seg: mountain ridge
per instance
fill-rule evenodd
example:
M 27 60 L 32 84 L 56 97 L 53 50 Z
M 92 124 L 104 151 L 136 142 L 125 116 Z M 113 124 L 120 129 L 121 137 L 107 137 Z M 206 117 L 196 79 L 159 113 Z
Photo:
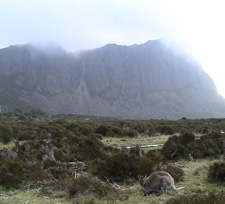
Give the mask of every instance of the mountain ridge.
M 20 108 L 24 110 L 31 108 L 38 108 L 50 114 L 73 114 L 90 115 L 136 119 L 149 119 L 154 118 L 175 119 L 183 117 L 195 118 L 216 117 L 225 117 L 225 100 L 218 93 L 213 81 L 197 62 L 173 50 L 172 46 L 165 45 L 159 40 L 152 40 L 140 45 L 124 46 L 113 44 L 109 44 L 100 48 L 82 52 L 75 56 L 71 53 L 54 48 L 53 53 L 48 53 L 44 50 L 31 45 L 17 46 L 12 46 L 0 50 L 0 105 L 4 106 L 7 105 L 11 111 L 16 108 Z

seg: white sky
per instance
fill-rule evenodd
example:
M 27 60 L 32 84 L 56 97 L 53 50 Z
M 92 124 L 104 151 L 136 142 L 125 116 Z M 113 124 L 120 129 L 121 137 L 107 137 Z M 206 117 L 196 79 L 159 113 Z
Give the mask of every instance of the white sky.
M 14 44 L 31 43 L 56 42 L 62 45 L 66 50 L 71 51 L 96 48 L 109 43 L 126 44 L 124 45 L 139 44 L 160 37 L 179 44 L 183 46 L 188 50 L 198 59 L 205 69 L 213 79 L 218 89 L 219 93 L 225 97 L 225 80 L 224 76 L 225 70 L 225 0 L 0 0 L 0 48 Z

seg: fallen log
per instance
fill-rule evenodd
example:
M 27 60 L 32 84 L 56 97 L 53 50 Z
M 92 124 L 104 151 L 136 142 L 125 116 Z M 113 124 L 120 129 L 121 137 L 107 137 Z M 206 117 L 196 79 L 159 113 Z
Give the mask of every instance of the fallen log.
M 139 145 L 140 148 L 145 148 L 154 147 L 163 146 L 163 144 L 157 144 L 155 145 Z M 136 147 L 134 146 L 128 146 L 125 148 L 130 149 Z M 117 147 L 120 149 L 121 149 L 121 147 Z

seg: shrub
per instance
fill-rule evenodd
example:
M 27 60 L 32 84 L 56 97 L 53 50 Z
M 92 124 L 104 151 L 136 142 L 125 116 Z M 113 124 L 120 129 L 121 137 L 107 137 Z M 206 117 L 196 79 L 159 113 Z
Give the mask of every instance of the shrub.
M 62 165 L 58 165 L 54 167 L 50 167 L 48 170 L 48 172 L 52 175 L 54 179 L 61 180 L 69 177 L 70 174 L 72 177 L 72 173 L 67 170 L 69 169 L 67 169 Z
M 77 153 L 77 158 L 82 161 L 87 160 L 91 160 L 97 158 L 102 158 L 100 159 L 106 158 L 106 155 L 103 149 L 103 145 L 101 141 L 96 138 L 92 137 L 93 138 L 84 137 L 84 138 L 80 140 L 78 144 L 78 148 L 75 151 L 76 155 Z
M 167 162 L 167 159 L 159 152 L 161 151 L 155 150 L 149 150 L 145 155 L 146 157 L 152 161 L 156 162 L 160 162 L 158 161 L 165 163 Z
M 167 140 L 162 149 L 162 151 L 161 151 L 164 156 L 168 159 L 173 159 L 181 157 L 185 157 L 186 158 L 188 154 L 188 152 L 186 148 L 182 145 L 181 146 L 179 137 L 175 136 L 171 137 Z
M 133 129 L 137 131 L 137 132 L 141 134 L 147 131 L 148 130 L 148 126 L 146 124 L 138 122 L 138 123 L 132 125 Z
M 175 132 L 174 128 L 168 125 L 162 125 L 164 126 L 160 126 L 156 127 L 156 131 L 162 134 L 169 135 L 171 135 L 175 133 Z
M 222 153 L 222 151 L 217 144 L 214 138 L 212 141 L 212 139 L 206 136 L 203 136 L 199 139 L 201 140 L 196 140 L 192 145 L 192 154 L 194 158 L 201 158 L 210 157 L 214 157 Z M 222 141 L 221 142 L 222 144 Z
M 194 135 L 192 133 L 188 132 L 183 132 L 180 137 L 176 136 L 171 137 L 167 140 L 162 149 L 162 154 L 168 159 L 172 159 L 180 157 L 185 158 L 189 158 L 187 154 L 191 154 L 194 158 L 199 158 L 214 157 L 218 155 L 223 153 L 223 142 L 222 138 L 213 138 L 209 135 L 202 136 L 200 139 L 195 139 Z
M 99 180 L 98 178 L 89 176 L 80 176 L 77 178 L 72 180 L 72 182 L 68 190 L 70 196 L 72 197 L 76 195 L 77 193 L 86 194 L 93 193 L 98 195 L 102 197 L 102 196 L 106 196 L 110 194 L 110 195 L 115 194 L 115 196 L 117 195 L 118 191 L 107 184 Z
M 186 145 L 190 143 L 195 140 L 195 137 L 193 133 L 186 131 L 185 131 L 181 133 L 180 138 L 180 142 L 182 145 Z
M 81 132 L 82 134 L 87 136 L 88 135 L 92 133 L 93 133 L 93 128 L 89 125 L 82 125 L 81 130 Z
M 6 189 L 14 187 L 17 187 L 22 183 L 23 179 L 23 172 L 22 174 L 23 167 L 22 163 L 19 160 L 15 159 L 2 159 L 0 162 L 0 185 L 4 186 Z
M 208 174 L 209 178 L 216 180 L 225 181 L 225 162 L 216 162 L 212 164 L 209 169 Z
M 0 126 L 0 141 L 4 143 L 2 144 L 6 144 L 10 142 L 13 138 L 13 132 L 11 127 L 7 126 Z
M 126 133 L 126 135 L 130 137 L 134 137 L 138 135 L 137 134 L 136 131 L 132 130 L 128 130 Z
M 135 145 L 137 146 L 130 148 L 129 152 L 134 154 L 139 157 L 141 157 L 142 156 L 144 152 L 139 145 Z
M 167 166 L 167 167 L 166 171 L 173 177 L 175 181 L 179 181 L 183 180 L 184 172 L 181 168 L 176 167 L 172 166 Z
M 124 181 L 125 179 L 132 178 L 137 178 L 138 175 L 144 175 L 149 174 L 153 171 L 154 165 L 154 163 L 147 158 L 143 157 L 138 157 L 134 154 L 130 154 L 130 155 L 119 152 L 114 155 L 106 160 L 99 164 L 96 171 L 93 173 L 101 178 L 104 178 L 105 176 L 117 182 L 118 181 Z
M 18 140 L 20 141 L 29 140 L 31 139 L 31 133 L 32 135 L 31 131 L 27 130 L 24 130 L 20 132 L 18 136 Z
M 168 202 L 167 200 L 167 204 L 176 204 L 180 203 L 185 204 L 203 204 L 201 203 L 208 204 L 224 204 L 225 197 L 225 193 L 223 192 L 218 194 L 212 193 L 206 194 L 200 194 L 184 195 L 178 196 L 174 198 L 171 198 Z
M 93 134 L 89 134 L 88 137 L 92 138 L 96 138 L 100 140 L 104 139 L 103 138 L 101 134 L 91 133 Z
M 108 131 L 109 130 L 107 126 L 103 125 L 101 125 L 97 127 L 95 133 L 100 134 L 104 136 L 106 136 Z

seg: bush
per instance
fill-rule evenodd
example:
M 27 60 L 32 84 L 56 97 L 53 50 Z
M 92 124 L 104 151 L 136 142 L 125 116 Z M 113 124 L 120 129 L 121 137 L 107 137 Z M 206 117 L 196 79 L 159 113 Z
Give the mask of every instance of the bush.
M 207 136 L 203 136 L 199 139 L 201 140 L 196 140 L 192 145 L 192 156 L 195 158 L 202 158 L 211 157 L 215 157 L 220 154 L 222 153 L 222 149 L 217 145 L 217 142 L 219 142 L 214 139 L 213 140 L 209 137 Z M 221 144 L 223 142 L 221 141 L 220 141 Z
M 225 193 L 224 192 L 217 194 L 213 193 L 205 194 L 207 195 L 202 194 L 198 194 L 186 195 L 182 195 L 175 198 L 171 198 L 168 202 L 167 200 L 167 204 L 176 204 L 180 203 L 185 204 L 219 204 L 224 204 L 225 197 Z
M 144 153 L 144 152 L 139 145 L 135 145 L 137 146 L 130 148 L 129 152 L 134 154 L 139 157 L 141 157 Z
M 132 130 L 128 130 L 126 133 L 127 136 L 129 137 L 133 137 L 137 136 L 137 135 L 136 131 Z
M 98 139 L 94 137 L 91 138 L 85 137 L 84 138 L 80 140 L 78 144 L 78 149 L 77 147 L 74 153 L 78 155 L 77 156 L 78 160 L 84 161 L 85 160 L 91 160 L 96 158 L 105 159 L 106 157 L 106 155 L 103 149 L 103 143 Z
M 98 195 L 102 197 L 102 196 L 113 195 L 117 196 L 118 191 L 107 184 L 101 181 L 97 178 L 96 177 L 94 178 L 90 176 L 80 176 L 79 178 L 73 179 L 71 184 L 69 187 L 68 191 L 70 196 L 72 197 L 76 195 L 77 193 L 86 194 L 93 193 Z
M 15 159 L 2 159 L 0 162 L 0 185 L 4 186 L 7 189 L 14 187 L 17 187 L 22 183 L 23 179 L 23 172 L 22 174 L 23 167 L 22 163 L 19 160 Z
M 108 127 L 104 125 L 101 125 L 97 127 L 95 133 L 100 134 L 104 136 L 106 136 L 109 129 Z
M 104 139 L 103 138 L 101 134 L 91 133 L 93 134 L 89 134 L 88 137 L 91 138 L 95 138 L 100 140 Z
M 81 132 L 82 134 L 87 136 L 88 135 L 92 133 L 93 133 L 93 128 L 89 125 L 87 125 L 83 124 L 81 128 Z
M 194 158 L 199 158 L 214 157 L 218 155 L 223 153 L 223 139 L 218 137 L 218 136 L 213 135 L 217 138 L 212 138 L 212 136 L 211 135 L 207 135 L 203 136 L 199 139 L 195 139 L 194 135 L 192 133 L 188 132 L 183 132 L 180 137 L 176 136 L 171 137 L 167 140 L 162 149 L 162 154 L 168 159 L 173 159 L 181 157 L 184 158 L 189 158 L 187 154 L 191 154 Z
M 161 149 L 162 155 L 163 155 L 168 159 L 173 159 L 181 157 L 185 157 L 186 158 L 188 154 L 188 150 L 182 145 L 181 146 L 179 137 L 175 136 L 171 137 L 170 137 L 163 146 L 162 151 Z
M 183 180 L 184 172 L 181 168 L 176 167 L 172 166 L 167 166 L 167 167 L 166 171 L 173 177 L 175 181 L 181 181 Z
M 225 181 L 225 162 L 216 162 L 212 164 L 209 169 L 208 173 L 208 177 L 214 180 L 216 180 Z
M 104 178 L 105 176 L 117 182 L 119 181 L 123 181 L 126 179 L 133 178 L 137 178 L 138 175 L 144 175 L 149 174 L 153 171 L 154 165 L 155 167 L 154 163 L 147 158 L 143 157 L 138 157 L 134 154 L 130 154 L 130 155 L 119 152 L 114 155 L 106 160 L 102 162 L 98 165 L 97 170 L 93 173 L 96 175 L 100 177 L 100 178 Z
M 146 157 L 152 161 L 156 162 L 160 162 L 167 163 L 167 159 L 161 154 L 159 150 L 149 150 L 145 155 Z
M 181 133 L 180 138 L 180 142 L 182 145 L 186 145 L 190 143 L 195 140 L 195 138 L 194 134 L 190 132 L 185 131 Z
M 7 126 L 0 126 L 0 141 L 4 143 L 2 144 L 6 144 L 10 142 L 13 138 L 13 132 L 11 127 Z
M 168 125 L 162 125 L 164 126 L 160 126 L 156 127 L 156 131 L 162 134 L 169 135 L 171 135 L 175 133 L 175 132 L 174 128 Z

